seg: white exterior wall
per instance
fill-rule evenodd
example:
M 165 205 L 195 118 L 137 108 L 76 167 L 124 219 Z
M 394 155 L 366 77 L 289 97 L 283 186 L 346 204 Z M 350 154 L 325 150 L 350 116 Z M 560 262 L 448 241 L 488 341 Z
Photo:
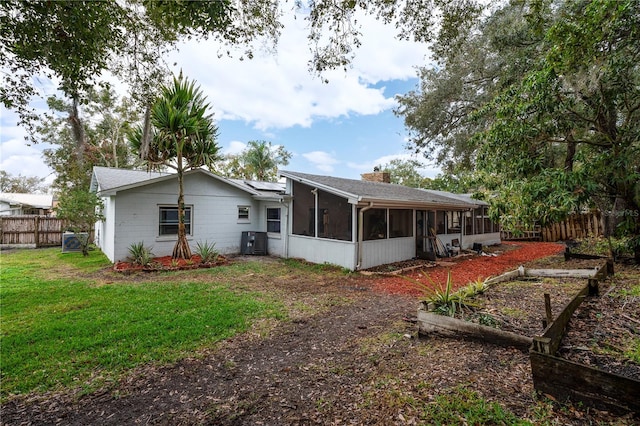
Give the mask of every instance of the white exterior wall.
M 0 215 L 15 215 L 20 213 L 19 209 L 11 209 L 11 207 L 9 203 L 2 201 L 0 201 Z
M 293 258 L 302 258 L 310 262 L 322 264 L 327 263 L 343 267 L 354 271 L 356 267 L 356 251 L 357 247 L 356 243 L 347 241 L 313 238 L 313 237 L 294 235 L 289 235 L 288 246 L 288 257 Z
M 364 241 L 362 244 L 362 263 L 359 269 L 365 269 L 384 264 L 407 260 L 416 256 L 416 242 L 414 236 L 410 237 L 394 238 L 380 240 Z
M 242 231 L 266 231 L 266 220 L 260 210 L 261 203 L 254 201 L 248 193 L 203 174 L 192 174 L 185 177 L 184 185 L 185 205 L 192 207 L 192 234 L 188 238 L 192 251 L 195 251 L 197 242 L 215 243 L 216 248 L 221 254 L 239 253 Z M 114 217 L 115 239 L 113 261 L 123 260 L 128 257 L 128 248 L 134 243 L 143 242 L 152 249 L 155 256 L 171 255 L 177 236 L 159 236 L 159 206 L 164 205 L 172 206 L 177 204 L 177 179 L 172 179 L 167 181 L 119 192 Z M 249 221 L 238 221 L 238 206 L 250 206 Z
M 461 233 L 456 233 L 452 234 L 438 234 L 437 237 L 444 245 L 449 244 L 451 245 L 453 239 L 458 239 L 458 241 L 461 245 L 465 244 L 465 241 L 463 241 L 466 237 L 461 236 Z
M 460 241 L 463 249 L 472 249 L 474 243 L 480 243 L 483 245 L 495 245 L 501 243 L 500 232 L 491 233 L 468 235 L 463 235 Z
M 95 230 L 94 241 L 105 255 L 113 262 L 115 261 L 115 249 L 114 245 L 115 229 L 114 225 L 115 221 L 115 196 L 110 197 L 102 197 L 103 205 L 103 214 L 105 218 L 105 221 L 96 222 L 94 229 Z

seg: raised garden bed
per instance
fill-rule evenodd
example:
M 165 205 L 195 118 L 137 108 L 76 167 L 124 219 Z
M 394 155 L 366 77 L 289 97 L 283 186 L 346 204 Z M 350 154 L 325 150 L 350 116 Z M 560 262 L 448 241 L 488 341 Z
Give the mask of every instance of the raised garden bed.
M 607 264 L 597 269 L 586 269 L 558 272 L 559 278 L 538 278 L 535 282 L 535 287 L 543 287 L 545 282 L 554 287 L 564 287 L 564 300 L 557 294 L 553 296 L 553 306 L 564 306 L 554 319 L 552 311 L 552 294 L 545 293 L 543 308 L 527 308 L 528 312 L 537 312 L 537 324 L 547 323 L 544 329 L 530 337 L 533 325 L 522 327 L 515 333 L 501 326 L 524 321 L 504 321 L 505 317 L 517 317 L 513 311 L 511 316 L 504 315 L 505 310 L 499 311 L 500 301 L 499 293 L 514 288 L 512 280 L 521 280 L 528 275 L 552 276 L 554 271 L 547 269 L 520 269 L 495 278 L 490 289 L 482 297 L 483 301 L 498 302 L 483 305 L 492 314 L 502 321 L 500 330 L 480 324 L 476 324 L 454 318 L 438 319 L 438 315 L 428 312 L 423 308 L 418 311 L 418 321 L 420 334 L 436 333 L 446 335 L 453 334 L 498 344 L 517 347 L 524 350 L 530 347 L 530 359 L 535 389 L 559 400 L 568 398 L 613 411 L 640 411 L 640 401 L 637 397 L 640 393 L 640 364 L 629 360 L 623 361 L 615 360 L 609 364 L 626 364 L 627 377 L 612 372 L 559 357 L 563 337 L 574 312 L 588 296 L 598 294 L 598 281 L 604 279 L 607 273 Z M 567 302 L 566 290 L 573 287 L 572 296 Z M 527 281 L 523 281 L 520 286 L 528 294 Z M 583 278 L 567 278 L 572 275 Z M 631 322 L 638 320 L 629 316 Z M 533 345 L 527 345 L 527 341 L 532 341 Z M 524 295 L 523 300 L 530 297 Z M 609 272 L 613 272 L 610 265 Z
M 194 255 L 189 259 L 172 259 L 171 256 L 154 257 L 148 265 L 142 265 L 131 262 L 116 262 L 114 265 L 114 270 L 118 272 L 129 273 L 140 271 L 148 272 L 161 271 L 172 271 L 214 267 L 226 264 L 229 262 L 227 258 L 221 255 L 218 256 L 215 262 L 209 262 L 203 263 L 202 258 L 198 255 Z

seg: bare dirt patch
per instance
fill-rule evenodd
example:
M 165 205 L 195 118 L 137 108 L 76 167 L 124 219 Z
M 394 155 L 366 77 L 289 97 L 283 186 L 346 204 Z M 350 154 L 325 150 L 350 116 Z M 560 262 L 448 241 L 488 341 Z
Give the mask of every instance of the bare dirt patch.
M 2 408 L 2 424 L 128 424 L 305 425 L 364 424 L 379 425 L 402 424 L 429 424 L 428 419 L 421 419 L 420 404 L 433 402 L 436 396 L 459 386 L 473 390 L 489 401 L 497 402 L 520 417 L 535 422 L 540 419 L 558 424 L 578 425 L 598 423 L 635 424 L 637 418 L 570 406 L 558 406 L 534 395 L 528 355 L 518 350 L 477 342 L 437 337 L 417 338 L 417 326 L 410 320 L 415 316 L 419 298 L 411 291 L 400 293 L 389 278 L 352 275 L 314 280 L 294 271 L 286 276 L 273 277 L 249 274 L 236 280 L 233 285 L 248 289 L 268 292 L 282 299 L 292 312 L 290 321 L 257 326 L 249 332 L 168 366 L 149 365 L 132 372 L 116 383 L 90 394 L 83 394 L 78 390 L 20 397 L 6 402 Z M 530 310 L 520 298 L 506 291 L 494 298 L 495 306 L 517 298 L 523 311 Z M 640 271 L 629 266 L 629 281 L 616 281 L 616 288 L 636 284 Z M 103 280 L 109 282 L 132 278 L 106 271 Z M 159 277 L 142 273 L 142 281 Z M 482 260 L 487 266 L 500 256 Z M 622 312 L 629 313 L 627 304 Z

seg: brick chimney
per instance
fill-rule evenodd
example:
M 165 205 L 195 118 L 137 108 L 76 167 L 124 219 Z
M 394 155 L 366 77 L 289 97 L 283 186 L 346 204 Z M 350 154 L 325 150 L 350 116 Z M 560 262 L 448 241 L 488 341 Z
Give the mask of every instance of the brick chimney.
M 378 168 L 374 168 L 374 172 L 361 174 L 362 181 L 367 181 L 385 183 L 390 183 L 390 172 L 381 172 Z

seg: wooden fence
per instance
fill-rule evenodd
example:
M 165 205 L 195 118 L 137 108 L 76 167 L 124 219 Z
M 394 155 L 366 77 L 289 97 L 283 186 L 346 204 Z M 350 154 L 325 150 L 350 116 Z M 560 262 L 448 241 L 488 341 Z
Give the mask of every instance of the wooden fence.
M 62 246 L 62 236 L 65 224 L 63 220 L 55 217 L 39 216 L 0 216 L 0 243 L 4 246 L 22 246 L 37 247 L 58 246 Z
M 600 211 L 588 212 L 590 213 L 574 214 L 570 215 L 565 221 L 559 222 L 542 229 L 541 234 L 542 241 L 551 242 L 569 240 L 591 236 L 595 237 L 604 235 L 604 223 Z
M 600 212 L 595 211 L 593 212 L 578 214 L 572 214 L 564 221 L 555 223 L 544 228 L 536 226 L 532 229 L 524 229 L 514 232 L 505 230 L 501 231 L 501 236 L 502 240 L 533 240 L 549 242 L 563 241 L 593 236 L 600 236 L 604 235 L 604 223 Z

